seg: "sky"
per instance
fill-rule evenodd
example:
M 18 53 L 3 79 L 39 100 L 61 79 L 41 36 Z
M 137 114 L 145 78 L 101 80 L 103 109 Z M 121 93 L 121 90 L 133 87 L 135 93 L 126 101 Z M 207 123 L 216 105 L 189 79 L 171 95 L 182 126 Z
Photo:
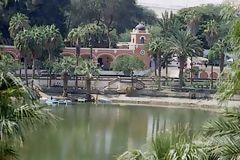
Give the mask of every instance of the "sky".
M 217 4 L 222 3 L 223 0 L 136 0 L 139 2 L 137 3 L 144 4 L 142 3 L 147 4 L 159 5 L 161 7 L 169 7 L 167 8 L 171 7 L 175 8 L 175 7 L 177 8 L 182 7 L 180 8 L 185 7 L 187 7 L 199 5 L 204 4 L 210 3 L 214 3 Z

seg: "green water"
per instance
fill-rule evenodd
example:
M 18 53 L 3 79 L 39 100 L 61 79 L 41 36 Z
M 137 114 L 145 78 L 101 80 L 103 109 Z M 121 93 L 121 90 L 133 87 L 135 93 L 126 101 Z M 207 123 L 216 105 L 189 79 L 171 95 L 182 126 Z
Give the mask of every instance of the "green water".
M 145 144 L 151 135 L 162 129 L 169 129 L 176 124 L 181 123 L 188 123 L 193 125 L 196 130 L 199 130 L 202 123 L 216 115 L 213 113 L 205 111 L 181 109 L 153 108 L 149 107 L 132 107 L 104 106 L 100 106 L 81 104 L 82 105 L 65 108 L 57 108 L 53 111 L 64 120 L 62 120 L 57 122 L 56 127 L 50 127 L 42 128 L 36 133 L 29 135 L 23 148 L 20 155 L 22 160 L 109 160 L 113 159 L 124 151 L 133 149 L 134 148 L 139 148 L 144 144 Z

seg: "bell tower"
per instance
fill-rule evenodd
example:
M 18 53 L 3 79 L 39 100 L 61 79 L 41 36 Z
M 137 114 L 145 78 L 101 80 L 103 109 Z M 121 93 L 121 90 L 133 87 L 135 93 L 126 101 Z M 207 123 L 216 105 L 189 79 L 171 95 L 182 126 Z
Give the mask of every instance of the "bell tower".
M 144 45 L 148 43 L 149 41 L 150 35 L 148 31 L 143 23 L 139 23 L 133 30 L 131 33 L 131 43 L 137 45 Z
M 149 42 L 150 38 L 150 34 L 143 23 L 140 23 L 132 30 L 131 35 L 131 41 L 130 46 L 129 48 L 134 50 L 134 53 L 136 57 L 144 62 L 146 68 L 148 68 L 150 65 L 150 57 L 146 50 L 146 46 Z

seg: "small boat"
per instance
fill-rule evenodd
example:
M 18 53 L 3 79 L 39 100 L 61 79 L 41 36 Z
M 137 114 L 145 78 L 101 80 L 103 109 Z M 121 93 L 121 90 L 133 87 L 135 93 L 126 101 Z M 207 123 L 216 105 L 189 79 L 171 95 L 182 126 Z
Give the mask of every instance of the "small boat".
M 66 105 L 64 106 L 72 105 L 72 101 L 70 100 L 60 100 L 52 99 L 48 99 L 48 101 L 47 99 L 45 103 L 48 105 L 53 106 Z
M 72 101 L 70 100 L 59 100 L 58 103 L 58 105 L 67 105 L 65 106 L 70 105 L 72 104 Z
M 56 99 L 47 99 L 45 103 L 48 105 L 52 106 L 56 106 L 60 104 L 59 103 Z
M 86 102 L 86 98 L 79 98 L 78 97 L 77 102 L 81 102 L 82 103 Z
M 99 98 L 98 101 L 98 103 L 103 104 L 111 104 L 113 102 L 109 99 L 105 98 Z

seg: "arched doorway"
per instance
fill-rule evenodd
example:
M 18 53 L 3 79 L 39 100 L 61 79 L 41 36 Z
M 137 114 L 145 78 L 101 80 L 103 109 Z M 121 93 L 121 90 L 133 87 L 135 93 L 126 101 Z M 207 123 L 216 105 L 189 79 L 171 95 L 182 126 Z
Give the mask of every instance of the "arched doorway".
M 104 70 L 111 70 L 111 64 L 113 61 L 113 57 L 112 56 L 107 54 L 102 54 L 104 55 L 100 55 L 97 59 L 98 65 Z

